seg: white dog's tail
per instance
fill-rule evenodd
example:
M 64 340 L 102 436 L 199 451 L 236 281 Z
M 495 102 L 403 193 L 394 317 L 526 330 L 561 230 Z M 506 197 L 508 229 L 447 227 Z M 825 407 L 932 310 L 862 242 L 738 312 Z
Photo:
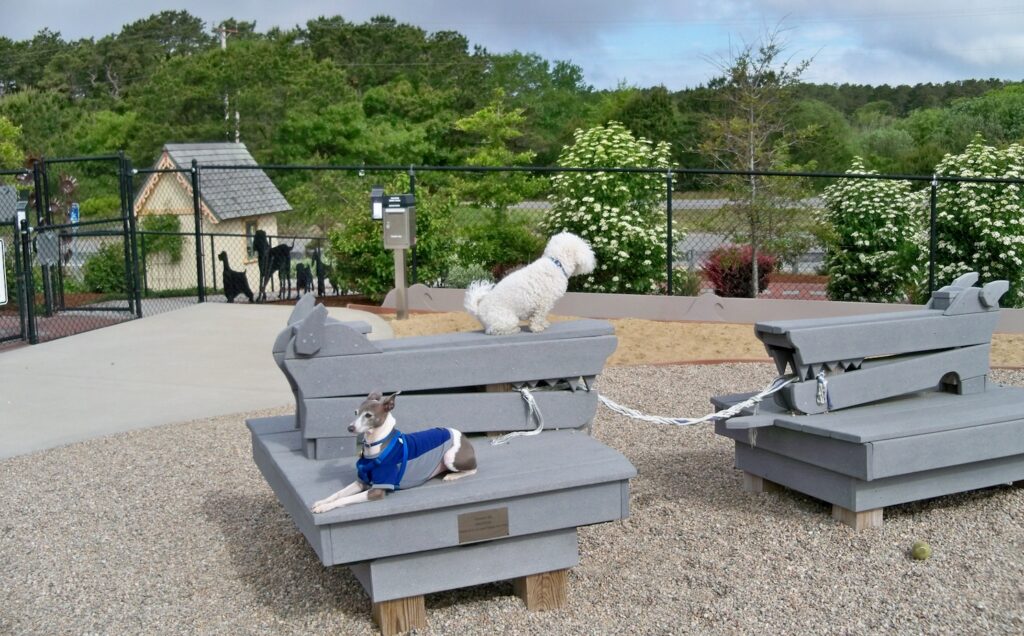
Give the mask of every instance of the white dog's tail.
M 481 280 L 471 282 L 466 291 L 464 299 L 464 307 L 468 313 L 474 316 L 478 316 L 478 307 L 483 298 L 493 289 L 494 283 Z

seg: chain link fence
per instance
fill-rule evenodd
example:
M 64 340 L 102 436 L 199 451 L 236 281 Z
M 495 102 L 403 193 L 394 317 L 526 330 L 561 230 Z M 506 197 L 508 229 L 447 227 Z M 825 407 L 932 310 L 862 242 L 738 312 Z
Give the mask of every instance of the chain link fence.
M 303 293 L 333 294 L 336 290 L 327 276 L 322 237 L 299 232 L 285 237 L 279 232 L 278 217 L 291 211 L 291 207 L 264 171 L 242 166 L 221 169 L 198 166 L 196 171 L 189 167 L 136 170 L 133 207 L 137 222 L 139 292 L 143 315 L 164 312 L 200 302 L 254 302 L 295 300 Z
M 20 279 L 21 269 L 21 241 L 18 229 L 19 210 L 24 211 L 24 202 L 19 201 L 18 192 L 16 185 L 19 179 L 23 179 L 26 173 L 22 170 L 0 170 L 0 241 L 3 245 L 3 268 L 5 287 L 3 295 L 6 304 L 0 304 L 0 344 L 22 340 L 26 331 L 25 319 L 21 311 L 23 303 L 23 284 Z
M 1020 178 L 747 172 L 700 170 L 439 167 L 435 166 L 269 166 L 166 163 L 135 171 L 123 156 L 46 160 L 29 170 L 0 170 L 0 184 L 12 188 L 16 207 L 26 210 L 28 230 L 20 230 L 0 199 L 0 237 L 4 242 L 10 301 L 0 309 L 0 341 L 41 340 L 204 302 L 292 302 L 303 293 L 346 296 L 357 302 L 380 300 L 393 284 L 393 259 L 383 247 L 380 222 L 371 217 L 369 192 L 376 185 L 389 194 L 414 193 L 417 207 L 417 244 L 409 253 L 409 282 L 462 289 L 475 279 L 498 279 L 541 254 L 548 235 L 565 228 L 585 236 L 599 252 L 599 272 L 572 280 L 570 290 L 693 295 L 711 292 L 724 296 L 811 300 L 920 301 L 920 293 L 945 283 L 952 269 L 976 266 L 982 242 L 994 236 L 1024 250 L 1024 232 L 1009 239 L 1013 210 L 1021 210 Z M 974 191 L 983 191 L 999 206 L 970 223 L 958 223 Z M 1011 279 L 1011 290 L 1021 282 L 1017 270 L 996 271 L 979 262 L 976 268 Z M 565 185 L 581 174 L 592 189 L 574 193 Z M 1011 262 L 1017 256 L 1012 252 L 987 259 Z M 885 294 L 871 289 L 888 280 Z

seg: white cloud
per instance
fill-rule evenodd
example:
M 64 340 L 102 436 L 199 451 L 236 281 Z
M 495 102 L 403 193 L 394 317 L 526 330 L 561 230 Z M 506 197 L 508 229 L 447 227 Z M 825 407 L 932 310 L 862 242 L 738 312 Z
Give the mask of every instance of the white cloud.
M 569 59 L 583 68 L 588 81 L 600 87 L 612 87 L 621 79 L 638 86 L 661 84 L 675 89 L 704 82 L 714 74 L 705 59 L 721 57 L 733 42 L 751 41 L 778 24 L 788 28 L 789 52 L 799 59 L 816 56 L 805 77 L 818 82 L 909 83 L 995 77 L 1024 80 L 1024 4 L 1007 0 L 952 1 L 824 0 L 650 0 L 640 3 L 600 0 L 430 0 L 307 0 L 289 3 L 278 0 L 188 0 L 175 4 L 212 24 L 229 17 L 255 21 L 261 31 L 276 25 L 288 29 L 321 15 L 341 15 L 351 22 L 362 22 L 374 15 L 387 14 L 430 31 L 455 30 L 463 33 L 474 43 L 495 52 L 518 50 L 537 53 L 548 59 Z M 46 25 L 70 39 L 116 33 L 121 25 L 168 8 L 164 1 L 140 0 L 126 5 L 105 0 L 50 0 L 44 13 L 26 1 L 5 7 L 2 35 L 24 40 Z M 676 33 L 676 38 L 636 37 L 636 33 Z

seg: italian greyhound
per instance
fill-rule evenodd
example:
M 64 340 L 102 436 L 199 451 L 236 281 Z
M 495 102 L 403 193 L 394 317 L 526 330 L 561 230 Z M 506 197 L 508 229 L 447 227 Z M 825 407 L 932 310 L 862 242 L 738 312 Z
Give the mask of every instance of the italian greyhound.
M 386 397 L 379 392 L 372 392 L 355 411 L 355 419 L 347 427 L 349 432 L 363 435 L 362 451 L 356 463 L 358 479 L 334 494 L 314 503 L 311 509 L 315 513 L 321 513 L 343 506 L 382 499 L 388 491 L 415 487 L 442 473 L 446 482 L 476 474 L 477 464 L 474 449 L 461 432 L 450 428 L 434 428 L 411 434 L 404 434 L 395 428 L 396 421 L 392 414 L 398 392 Z

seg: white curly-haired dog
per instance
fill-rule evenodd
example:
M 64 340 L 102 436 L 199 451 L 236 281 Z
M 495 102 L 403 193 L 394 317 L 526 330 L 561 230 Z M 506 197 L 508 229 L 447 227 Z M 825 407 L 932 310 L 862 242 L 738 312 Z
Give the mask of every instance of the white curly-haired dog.
M 528 320 L 531 331 L 540 333 L 550 325 L 546 317 L 557 301 L 566 292 L 569 276 L 592 273 L 596 266 L 596 259 L 593 251 L 586 241 L 569 232 L 562 232 L 551 237 L 541 258 L 509 274 L 496 284 L 483 281 L 474 281 L 467 289 L 464 302 L 465 309 L 483 325 L 488 335 L 508 335 L 520 332 L 519 321 Z

